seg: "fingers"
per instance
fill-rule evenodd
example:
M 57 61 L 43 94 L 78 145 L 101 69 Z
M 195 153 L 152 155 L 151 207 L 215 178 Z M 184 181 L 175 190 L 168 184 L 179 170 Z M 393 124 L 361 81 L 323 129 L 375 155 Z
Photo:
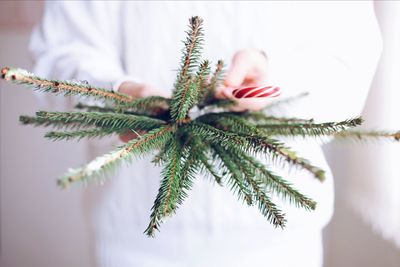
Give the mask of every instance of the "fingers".
M 244 51 L 238 51 L 233 58 L 231 67 L 226 76 L 224 82 L 224 86 L 216 89 L 216 98 L 223 99 L 230 99 L 234 100 L 235 99 L 232 94 L 232 92 L 235 88 L 239 87 L 245 83 L 248 78 L 248 74 L 250 69 L 249 62 L 245 56 L 246 52 Z
M 221 87 L 216 88 L 215 93 L 215 97 L 218 99 L 228 99 L 235 100 L 235 99 L 232 94 L 234 88 L 230 87 L 221 86 Z
M 233 88 L 241 86 L 246 79 L 250 70 L 249 67 L 248 61 L 247 61 L 241 56 L 237 57 L 236 55 L 232 61 L 232 65 L 226 76 L 224 83 L 225 87 L 233 87 Z
M 231 67 L 226 76 L 225 82 L 224 83 L 226 87 L 236 87 L 248 85 L 260 85 L 266 82 L 267 76 L 267 57 L 262 53 L 259 50 L 252 49 L 248 50 L 243 50 L 239 51 L 235 54 L 233 58 Z
M 267 59 L 266 55 L 255 49 L 248 50 L 242 50 L 236 53 L 233 58 L 231 67 L 227 74 L 224 82 L 224 86 L 216 89 L 216 98 L 223 99 L 230 99 L 236 101 L 237 105 L 230 109 L 234 111 L 255 110 L 261 109 L 270 101 L 262 98 L 256 99 L 236 99 L 233 95 L 233 90 L 240 87 L 247 86 L 258 86 L 265 85 L 267 81 Z

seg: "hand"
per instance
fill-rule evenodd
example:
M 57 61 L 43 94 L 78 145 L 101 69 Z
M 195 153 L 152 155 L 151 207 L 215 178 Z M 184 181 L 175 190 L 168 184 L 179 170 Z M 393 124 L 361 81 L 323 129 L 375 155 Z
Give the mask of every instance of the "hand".
M 266 98 L 237 99 L 231 94 L 235 88 L 246 86 L 258 86 L 265 85 L 267 81 L 267 56 L 259 50 L 253 49 L 239 50 L 234 56 L 232 60 L 232 65 L 225 78 L 224 85 L 216 90 L 216 97 L 220 99 L 230 99 L 236 101 L 238 104 L 231 110 L 238 111 L 253 110 L 253 111 L 262 109 L 266 105 L 270 103 L 270 99 Z
M 122 83 L 118 89 L 118 92 L 134 97 L 132 99 L 141 98 L 152 96 L 160 96 L 169 97 L 166 93 L 151 86 L 149 85 L 128 81 L 123 83 Z M 129 142 L 129 141 L 138 137 L 138 134 L 143 134 L 146 132 L 142 131 L 138 131 L 137 133 L 131 131 L 131 132 L 126 133 L 119 136 L 120 140 L 124 142 Z

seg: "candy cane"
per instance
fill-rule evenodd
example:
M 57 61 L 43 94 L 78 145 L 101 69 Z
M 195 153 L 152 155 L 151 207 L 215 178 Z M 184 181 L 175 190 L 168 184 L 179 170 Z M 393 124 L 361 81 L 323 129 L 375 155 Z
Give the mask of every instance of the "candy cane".
M 261 86 L 257 87 L 253 86 L 254 87 L 248 87 L 238 88 L 234 90 L 233 91 L 233 96 L 238 99 L 243 98 L 251 98 L 272 97 L 276 97 L 280 95 L 280 87 L 274 86 Z

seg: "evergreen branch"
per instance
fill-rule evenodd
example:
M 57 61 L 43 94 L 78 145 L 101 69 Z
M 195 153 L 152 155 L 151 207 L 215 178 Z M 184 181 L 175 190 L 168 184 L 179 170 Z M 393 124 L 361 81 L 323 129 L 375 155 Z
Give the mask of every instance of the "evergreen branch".
M 187 80 L 182 89 L 183 90 L 177 90 L 172 101 L 171 106 L 171 114 L 174 119 L 178 122 L 182 121 L 183 120 L 187 117 L 188 112 L 195 102 L 197 95 L 195 96 L 197 90 L 196 82 L 195 84 L 194 78 L 190 78 L 192 79 Z
M 197 122 L 198 121 L 212 125 L 217 128 L 222 130 L 231 132 L 236 133 L 243 133 L 249 135 L 263 135 L 263 133 L 257 129 L 257 127 L 247 120 L 241 116 L 242 112 L 233 113 L 235 112 L 221 112 L 219 113 L 208 113 L 204 115 L 197 118 Z
M 230 150 L 229 152 L 231 160 L 237 165 L 248 183 L 252 189 L 253 198 L 253 202 L 256 203 L 261 213 L 275 226 L 279 226 L 283 228 L 285 226 L 286 220 L 280 209 L 279 210 L 275 204 L 265 192 L 267 189 L 257 175 L 252 165 L 246 161 L 242 161 L 243 158 L 237 157 L 237 150 Z
M 182 147 L 180 147 L 179 139 L 173 138 L 170 143 L 166 152 L 168 155 L 167 161 L 163 170 L 162 173 L 163 178 L 155 201 L 152 208 L 152 212 L 150 216 L 150 222 L 145 232 L 149 236 L 154 236 L 154 230 L 158 230 L 162 222 L 165 217 L 174 213 L 178 205 L 182 203 L 183 199 L 183 195 L 181 193 L 182 180 L 183 176 L 182 170 L 183 166 L 182 158 L 183 156 L 182 151 Z M 189 187 L 191 185 L 185 184 Z
M 281 212 L 266 194 L 262 184 L 259 180 L 253 178 L 254 174 L 253 170 L 247 165 L 245 163 L 238 160 L 239 158 L 232 154 L 231 152 L 216 144 L 211 145 L 218 156 L 219 156 L 225 167 L 230 172 L 230 179 L 231 189 L 238 194 L 239 197 L 246 201 L 248 205 L 256 204 L 263 215 L 272 223 L 276 226 L 284 227 L 285 223 L 284 215 Z
M 395 132 L 393 133 L 381 131 L 362 131 L 348 130 L 344 130 L 346 131 L 342 131 L 332 134 L 336 138 L 344 138 L 348 139 L 351 138 L 360 140 L 371 139 L 384 139 L 391 138 L 395 140 L 396 141 L 400 141 L 400 132 Z
M 361 117 L 353 119 L 338 122 L 316 123 L 282 123 L 284 122 L 277 123 L 273 123 L 263 124 L 257 125 L 257 129 L 260 129 L 269 135 L 295 136 L 303 136 L 301 137 L 311 136 L 315 137 L 320 136 L 325 136 L 335 134 L 346 129 L 358 126 L 362 123 Z
M 260 177 L 273 194 L 280 196 L 284 200 L 286 199 L 297 207 L 301 207 L 310 210 L 308 209 L 314 210 L 316 206 L 316 202 L 301 193 L 294 188 L 293 188 L 291 184 L 281 177 L 268 170 L 263 164 L 253 157 L 249 156 L 244 153 L 241 153 L 240 156 L 242 160 L 248 162 L 252 167 L 256 173 L 256 176 Z
M 211 78 L 209 83 L 206 87 L 205 93 L 200 97 L 200 100 L 198 106 L 201 110 L 202 109 L 208 106 L 215 106 L 224 108 L 228 108 L 236 103 L 235 101 L 223 99 L 224 100 L 216 99 L 215 96 L 215 92 L 218 87 L 223 79 L 223 70 L 224 64 L 222 60 L 219 60 L 217 63 L 216 68 Z
M 190 28 L 183 52 L 182 65 L 178 74 L 177 80 L 175 84 L 171 104 L 171 114 L 173 119 L 177 121 L 185 119 L 190 108 L 195 104 L 198 99 L 198 90 L 196 81 L 193 77 L 194 73 L 194 69 L 197 65 L 199 60 L 202 43 L 202 19 L 198 17 L 192 17 L 190 20 Z
M 132 98 L 130 96 L 115 92 L 105 89 L 95 87 L 88 84 L 76 81 L 66 81 L 50 80 L 41 78 L 34 75 L 30 73 L 25 70 L 13 68 L 3 68 L 1 71 L 3 79 L 10 81 L 14 83 L 27 85 L 30 86 L 34 86 L 38 91 L 59 94 L 63 94 L 66 96 L 78 95 L 80 96 L 91 97 L 95 99 L 102 100 L 111 100 L 117 103 L 124 103 L 132 101 Z
M 109 107 L 105 107 L 94 105 L 89 105 L 81 103 L 78 103 L 78 104 L 74 106 L 76 107 L 74 108 L 82 110 L 81 109 L 91 112 L 91 111 L 98 112 L 115 112 L 117 111 L 113 108 Z
M 261 111 L 256 111 L 258 112 L 247 112 L 242 114 L 241 116 L 257 124 L 266 123 L 313 123 L 315 119 L 303 119 L 299 118 L 283 117 L 272 116 L 268 115 Z
M 74 122 L 69 122 L 48 120 L 49 119 L 44 118 L 29 116 L 20 116 L 19 119 L 20 122 L 25 125 L 31 124 L 35 126 L 42 126 L 46 127 L 51 126 L 55 128 L 76 128 L 81 125 L 81 124 Z
M 294 96 L 290 96 L 273 102 L 268 105 L 263 109 L 264 111 L 271 110 L 277 107 L 290 104 L 303 98 L 309 95 L 309 93 L 307 92 L 303 92 L 299 94 Z
M 231 187 L 231 190 L 238 195 L 239 198 L 246 202 L 249 206 L 253 204 L 253 199 L 252 192 L 250 191 L 248 182 L 243 178 L 242 174 L 238 165 L 234 163 L 229 154 L 223 147 L 217 144 L 212 144 L 211 146 L 216 154 L 219 158 L 223 164 L 223 166 L 226 170 L 228 174 L 228 181 Z
M 238 134 L 221 130 L 204 123 L 194 121 L 190 125 L 193 129 L 194 134 L 211 143 L 218 143 L 224 147 L 232 148 L 236 147 L 245 151 L 249 151 L 255 153 L 269 154 L 272 159 L 280 158 L 284 159 L 287 163 L 298 166 L 312 173 L 318 180 L 323 181 L 325 177 L 325 172 L 321 169 L 313 165 L 307 160 L 298 156 L 295 152 L 286 147 L 281 143 L 269 137 L 245 135 Z
M 276 227 L 280 226 L 278 227 L 284 228 L 286 223 L 285 215 L 282 212 L 271 199 L 267 195 L 259 182 L 249 178 L 250 184 L 253 189 L 254 193 L 254 198 L 260 211 L 267 219 L 269 221 Z
M 111 169 L 122 161 L 131 159 L 133 155 L 142 155 L 147 153 L 166 144 L 171 138 L 173 133 L 176 129 L 176 125 L 167 125 L 151 131 L 141 137 L 132 140 L 123 146 L 109 153 L 96 158 L 88 164 L 78 169 L 72 170 L 58 180 L 58 185 L 64 188 L 75 182 L 87 182 L 102 174 L 107 170 Z
M 207 87 L 208 77 L 210 73 L 210 65 L 209 61 L 206 60 L 202 62 L 202 63 L 200 66 L 196 76 L 196 81 L 198 90 L 197 95 L 197 102 L 203 99 L 207 92 Z
M 199 16 L 194 16 L 189 19 L 189 31 L 187 32 L 188 36 L 184 44 L 183 54 L 182 58 L 181 67 L 177 77 L 177 81 L 175 86 L 175 90 L 177 90 L 179 86 L 183 84 L 187 81 L 190 74 L 192 74 L 193 68 L 196 66 L 200 56 L 200 50 L 202 47 L 203 40 L 202 25 L 203 21 Z
M 190 153 L 193 153 L 194 157 L 198 160 L 201 168 L 201 172 L 206 175 L 208 174 L 213 177 L 216 183 L 222 186 L 222 181 L 223 179 L 221 175 L 214 169 L 213 164 L 209 164 L 209 158 L 206 153 L 207 153 L 207 150 L 211 150 L 211 148 L 209 144 L 201 142 L 199 138 L 193 138 L 193 143 L 190 145 L 193 147 L 193 151 Z
M 266 186 L 271 189 L 273 193 L 280 196 L 284 199 L 288 199 L 290 202 L 295 204 L 296 206 L 314 210 L 316 205 L 316 202 L 302 194 L 292 187 L 287 181 L 270 171 L 261 163 L 255 158 L 249 155 L 240 149 L 234 147 L 230 147 L 229 149 L 233 156 L 234 154 L 237 161 L 239 158 L 242 165 L 246 165 L 248 170 L 253 170 L 253 176 L 258 177 L 262 179 Z
M 325 180 L 325 171 L 316 166 L 313 165 L 306 159 L 298 156 L 297 153 L 281 145 L 282 146 L 277 146 L 275 147 L 271 146 L 271 149 L 277 151 L 275 152 L 284 158 L 285 158 L 288 163 L 291 164 L 296 165 L 308 171 L 313 174 L 315 178 L 316 178 L 321 182 Z
M 51 112 L 41 111 L 36 113 L 36 120 L 31 122 L 37 125 L 56 124 L 60 124 L 62 123 L 67 125 L 72 124 L 80 125 L 85 127 L 89 126 L 93 126 L 117 130 L 126 129 L 131 129 L 150 130 L 165 124 L 164 121 L 144 116 L 130 115 L 118 113 L 92 112 Z
M 205 173 L 209 173 L 214 179 L 216 183 L 222 186 L 223 177 L 214 169 L 213 165 L 209 163 L 207 158 L 205 154 L 201 152 L 198 156 L 200 163 L 201 161 L 202 167 L 202 172 Z
M 124 103 L 117 105 L 117 109 L 120 110 L 130 110 L 138 112 L 154 114 L 155 115 L 162 113 L 168 110 L 170 103 L 171 99 L 159 96 L 150 96 L 148 97 L 136 99 L 130 102 Z
M 64 140 L 77 139 L 79 140 L 83 138 L 100 138 L 108 135 L 115 134 L 121 134 L 126 132 L 130 130 L 124 129 L 108 129 L 100 128 L 98 129 L 92 129 L 73 131 L 68 132 L 64 131 L 65 132 L 52 131 L 45 133 L 45 137 L 53 140 L 54 141 Z
M 209 98 L 206 103 L 201 103 L 197 106 L 199 106 L 199 109 L 204 109 L 206 108 L 211 109 L 215 107 L 224 109 L 228 109 L 236 105 L 237 103 L 236 101 L 228 99 L 218 99 L 213 96 Z
M 214 72 L 211 78 L 210 83 L 208 87 L 208 92 L 210 92 L 213 96 L 215 92 L 215 91 L 223 80 L 223 76 L 224 72 L 223 70 L 224 66 L 224 62 L 222 60 L 218 60 L 215 71 Z

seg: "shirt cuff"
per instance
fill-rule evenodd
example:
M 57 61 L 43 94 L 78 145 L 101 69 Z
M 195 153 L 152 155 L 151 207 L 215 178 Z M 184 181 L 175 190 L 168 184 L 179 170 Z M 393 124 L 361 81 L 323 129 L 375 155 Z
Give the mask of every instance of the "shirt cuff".
M 135 77 L 131 76 L 124 76 L 120 78 L 113 84 L 112 90 L 115 92 L 118 92 L 119 88 L 123 82 L 129 82 L 140 83 L 140 80 Z

